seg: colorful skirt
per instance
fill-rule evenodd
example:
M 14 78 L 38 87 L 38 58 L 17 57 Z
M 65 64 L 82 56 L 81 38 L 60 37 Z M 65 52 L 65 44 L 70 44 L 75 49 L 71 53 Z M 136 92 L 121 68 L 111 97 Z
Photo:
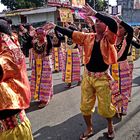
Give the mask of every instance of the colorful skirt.
M 29 49 L 29 67 L 32 68 L 33 62 L 33 49 L 31 49 L 33 48 Z
M 80 57 L 79 50 L 77 49 L 69 49 L 65 52 L 64 57 L 63 64 L 62 79 L 65 83 L 79 82 L 80 80 Z
M 35 62 L 33 66 L 32 64 L 32 69 L 31 78 L 30 83 L 31 81 L 31 92 L 34 98 L 34 100 L 36 100 L 43 101 L 48 103 L 52 97 L 53 95 L 53 91 L 52 74 L 52 65 L 51 61 L 50 56 L 47 56 L 42 59 L 41 57 L 36 58 L 34 61 Z
M 56 47 L 52 48 L 52 55 L 53 69 L 55 71 L 61 71 L 62 69 L 62 52 L 61 48 L 57 48 Z
M 133 63 L 133 59 L 132 55 L 127 57 L 130 71 L 130 77 L 129 75 L 130 79 L 130 88 L 129 91 L 130 89 L 129 94 L 129 98 L 131 98 L 132 87 L 133 73 L 133 66 L 134 68 Z
M 126 114 L 127 112 L 128 104 L 130 89 L 130 76 L 129 78 L 130 74 L 129 65 L 127 60 L 123 61 L 122 61 L 118 63 L 112 65 L 111 68 L 111 74 L 118 86 L 116 87 L 119 89 L 115 91 L 117 92 L 113 92 L 112 95 L 112 102 L 116 107 L 118 113 L 121 113 Z

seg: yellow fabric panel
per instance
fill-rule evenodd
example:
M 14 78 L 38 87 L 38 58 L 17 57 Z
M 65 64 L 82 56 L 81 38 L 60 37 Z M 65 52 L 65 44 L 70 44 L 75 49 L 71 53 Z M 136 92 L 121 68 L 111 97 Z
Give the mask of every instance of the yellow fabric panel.
M 136 58 L 136 52 L 135 48 L 132 48 L 132 52 L 133 60 L 137 59 Z
M 55 55 L 54 53 L 55 59 L 55 63 L 54 61 L 55 64 L 54 70 L 55 68 L 55 70 L 59 70 L 59 61 L 58 48 L 54 48 L 54 51 Z
M 38 84 L 39 85 L 41 77 L 42 65 L 42 59 L 38 58 L 37 60 L 36 58 L 36 87 L 34 95 L 34 99 L 37 100 L 38 100 L 38 96 L 40 96 L 38 94 L 39 88 Z
M 72 50 L 70 49 L 68 50 L 67 51 L 67 57 L 66 68 L 66 72 L 65 77 L 66 75 L 65 79 L 66 84 L 67 83 L 71 83 L 72 79 L 71 80 L 72 70 Z
M 116 82 L 116 79 L 119 83 L 119 75 L 117 75 L 120 73 L 117 73 L 117 74 L 112 72 L 112 77 L 113 77 Z M 113 70 L 118 71 L 118 64 L 117 63 L 112 65 L 112 70 L 113 72 Z
M 31 130 L 31 126 L 29 121 L 27 117 L 26 120 L 21 124 L 12 129 L 10 129 L 4 132 L 0 133 L 0 140 L 33 140 L 32 132 Z

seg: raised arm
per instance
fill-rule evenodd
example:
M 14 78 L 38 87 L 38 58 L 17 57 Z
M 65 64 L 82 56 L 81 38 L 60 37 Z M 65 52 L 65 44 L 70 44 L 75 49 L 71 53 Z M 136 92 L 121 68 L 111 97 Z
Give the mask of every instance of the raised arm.
M 59 34 L 57 30 L 55 28 L 55 33 L 57 38 L 61 41 L 64 41 L 65 39 L 65 37 L 63 35 Z
M 52 46 L 52 42 L 51 39 L 49 35 L 47 35 L 47 43 L 48 41 L 47 50 L 47 55 L 49 55 L 53 45 Z
M 103 22 L 108 26 L 109 30 L 116 34 L 117 32 L 117 24 L 115 20 L 109 16 L 106 16 L 99 13 L 96 13 L 98 12 L 91 7 L 89 6 L 91 5 L 87 4 L 85 6 L 84 4 L 83 11 L 85 12 L 86 16 L 93 16 L 97 18 Z
M 123 21 L 122 22 L 121 20 L 120 25 L 123 26 L 126 31 L 127 34 L 126 39 L 127 45 L 130 45 L 133 37 L 133 28 Z
M 140 44 L 137 42 L 133 40 L 132 41 L 131 43 L 135 48 L 140 49 Z
M 59 26 L 55 26 L 55 30 L 57 33 L 57 31 L 64 35 L 69 36 L 67 37 L 72 38 L 72 35 L 73 31 L 67 28 Z

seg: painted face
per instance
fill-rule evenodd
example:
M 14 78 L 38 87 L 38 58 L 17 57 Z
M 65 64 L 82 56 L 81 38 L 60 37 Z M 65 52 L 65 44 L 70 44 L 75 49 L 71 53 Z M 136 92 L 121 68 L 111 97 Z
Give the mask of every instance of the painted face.
M 100 20 L 98 19 L 96 19 L 95 26 L 96 33 L 104 33 L 104 31 L 105 31 L 107 26 Z

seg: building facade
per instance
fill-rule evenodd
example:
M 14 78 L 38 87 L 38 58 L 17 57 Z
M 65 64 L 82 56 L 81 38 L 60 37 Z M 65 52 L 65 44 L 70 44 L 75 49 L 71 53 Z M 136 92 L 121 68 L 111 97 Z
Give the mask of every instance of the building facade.
M 55 7 L 41 7 L 43 8 L 29 9 L 22 9 L 14 11 L 4 13 L 0 13 L 0 17 L 7 17 L 11 19 L 13 24 L 13 25 L 17 25 L 22 23 L 23 24 L 33 24 L 41 22 L 55 22 L 56 24 L 57 16 L 56 18 L 57 8 Z
M 140 7 L 138 6 L 137 8 L 136 5 L 139 5 L 140 5 L 140 0 L 117 0 L 117 5 L 121 5 L 122 7 L 122 16 L 125 21 L 131 25 L 134 26 L 140 25 Z

